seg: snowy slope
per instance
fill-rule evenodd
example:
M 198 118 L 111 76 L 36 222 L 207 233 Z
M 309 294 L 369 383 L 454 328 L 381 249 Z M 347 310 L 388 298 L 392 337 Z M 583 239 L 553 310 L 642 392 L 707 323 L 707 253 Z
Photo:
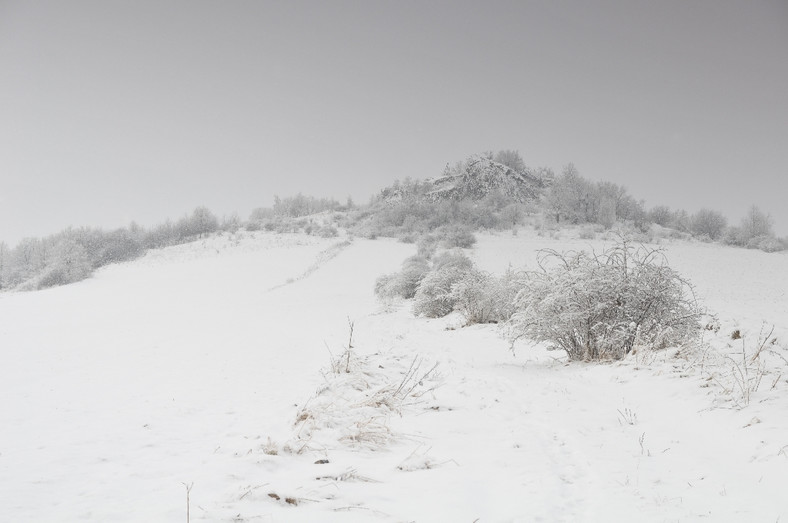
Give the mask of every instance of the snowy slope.
M 549 521 L 774 521 L 788 518 L 788 504 L 781 496 L 788 479 L 788 385 L 774 366 L 745 408 L 736 408 L 704 368 L 670 354 L 640 355 L 612 365 L 564 364 L 560 354 L 520 345 L 513 354 L 495 326 L 462 327 L 458 316 L 437 320 L 413 319 L 408 304 L 380 305 L 371 293 L 377 276 L 397 269 L 414 247 L 388 240 L 332 239 L 258 233 L 215 238 L 151 253 L 136 262 L 105 268 L 85 282 L 40 292 L 0 295 L 0 342 L 5 358 L 0 374 L 0 521 L 183 521 L 186 516 L 186 484 L 190 484 L 191 521 Z M 679 243 L 668 245 L 670 262 L 697 285 L 699 293 L 719 317 L 720 331 L 709 334 L 716 350 L 738 350 L 728 331 L 738 327 L 753 344 L 764 320 L 776 325 L 774 351 L 788 352 L 788 257 L 712 246 Z M 472 254 L 482 268 L 498 272 L 532 262 L 535 247 L 574 248 L 589 242 L 547 240 L 522 233 L 518 236 L 483 236 Z M 354 322 L 352 359 L 333 373 L 329 361 L 340 359 L 349 339 L 348 317 Z M 395 402 L 397 386 L 407 383 L 414 392 Z M 420 363 L 411 381 L 406 373 Z

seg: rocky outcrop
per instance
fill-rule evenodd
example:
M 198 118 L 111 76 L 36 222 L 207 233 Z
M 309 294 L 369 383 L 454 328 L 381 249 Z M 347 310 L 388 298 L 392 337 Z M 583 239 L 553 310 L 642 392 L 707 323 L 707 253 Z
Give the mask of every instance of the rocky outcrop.
M 527 171 L 521 172 L 483 156 L 473 156 L 456 169 L 447 171 L 442 177 L 432 180 L 433 189 L 426 194 L 432 201 L 449 200 L 481 200 L 493 193 L 498 193 L 517 202 L 524 202 L 536 199 L 546 185 L 545 180 Z

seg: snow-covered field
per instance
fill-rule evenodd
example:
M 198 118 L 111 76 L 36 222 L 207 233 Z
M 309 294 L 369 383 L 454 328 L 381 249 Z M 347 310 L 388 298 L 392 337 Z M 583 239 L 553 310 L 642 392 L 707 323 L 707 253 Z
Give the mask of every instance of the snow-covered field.
M 212 238 L 151 253 L 135 262 L 104 268 L 88 281 L 40 292 L 0 294 L 0 397 L 0 521 L 185 521 L 189 486 L 190 521 L 482 521 L 788 521 L 788 256 L 684 242 L 665 243 L 670 264 L 695 284 L 700 298 L 717 315 L 706 352 L 637 354 L 617 363 L 566 365 L 561 354 L 518 343 L 513 352 L 494 325 L 463 327 L 457 315 L 435 320 L 413 318 L 409 304 L 380 304 L 372 294 L 376 276 L 396 270 L 415 247 L 391 241 L 250 233 Z M 486 271 L 533 265 L 535 248 L 576 249 L 591 245 L 585 240 L 548 240 L 522 230 L 519 234 L 482 235 L 471 256 Z M 736 371 L 761 380 L 745 399 Z M 775 326 L 759 359 L 751 355 Z M 744 339 L 730 339 L 736 329 Z

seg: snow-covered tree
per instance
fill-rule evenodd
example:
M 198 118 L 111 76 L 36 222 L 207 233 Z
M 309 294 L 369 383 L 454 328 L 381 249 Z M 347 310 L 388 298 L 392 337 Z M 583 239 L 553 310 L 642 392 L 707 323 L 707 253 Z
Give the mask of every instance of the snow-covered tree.
M 571 163 L 564 167 L 562 174 L 555 179 L 546 195 L 546 203 L 548 211 L 553 215 L 557 223 L 567 222 L 576 223 L 583 221 L 585 216 L 584 202 L 589 192 L 589 183 L 579 173 L 572 163 Z
M 52 257 L 52 263 L 47 268 L 39 281 L 39 288 L 43 288 L 67 284 L 83 280 L 89 276 L 92 270 L 91 264 L 85 248 L 72 237 L 64 237 L 58 242 L 53 250 Z
M 754 205 L 749 208 L 747 213 L 741 222 L 741 230 L 745 240 L 748 241 L 754 238 L 763 237 L 770 237 L 774 236 L 773 229 L 773 220 L 770 214 L 763 212 L 758 206 Z
M 518 151 L 514 150 L 500 150 L 494 155 L 493 160 L 510 168 L 520 173 L 525 173 L 528 169 L 524 161 Z
M 705 236 L 712 240 L 717 240 L 721 238 L 727 225 L 727 219 L 719 212 L 703 208 L 696 213 L 691 217 L 690 224 L 691 231 L 694 236 L 702 237 Z
M 15 247 L 10 253 L 7 271 L 7 283 L 11 286 L 15 286 L 28 280 L 45 266 L 47 248 L 42 246 L 42 239 L 26 237 L 19 241 Z
M 663 205 L 659 205 L 654 207 L 648 211 L 648 219 L 655 224 L 665 227 L 669 226 L 672 218 L 672 213 L 669 207 Z
M 198 206 L 193 212 L 190 220 L 192 233 L 197 235 L 200 237 L 215 232 L 219 227 L 219 220 L 209 209 L 203 206 Z
M 684 209 L 680 209 L 673 212 L 672 218 L 670 222 L 670 226 L 678 231 L 683 232 L 689 232 L 691 227 L 691 219 L 688 213 Z

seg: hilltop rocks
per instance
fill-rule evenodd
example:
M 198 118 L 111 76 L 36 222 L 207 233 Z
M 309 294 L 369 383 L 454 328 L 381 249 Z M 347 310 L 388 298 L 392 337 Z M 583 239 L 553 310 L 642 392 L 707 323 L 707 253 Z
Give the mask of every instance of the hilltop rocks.
M 494 192 L 521 203 L 536 199 L 547 184 L 545 179 L 532 173 L 528 170 L 518 171 L 484 156 L 473 156 L 456 169 L 447 169 L 442 177 L 432 180 L 433 189 L 427 192 L 427 197 L 433 201 L 448 200 L 482 200 Z

